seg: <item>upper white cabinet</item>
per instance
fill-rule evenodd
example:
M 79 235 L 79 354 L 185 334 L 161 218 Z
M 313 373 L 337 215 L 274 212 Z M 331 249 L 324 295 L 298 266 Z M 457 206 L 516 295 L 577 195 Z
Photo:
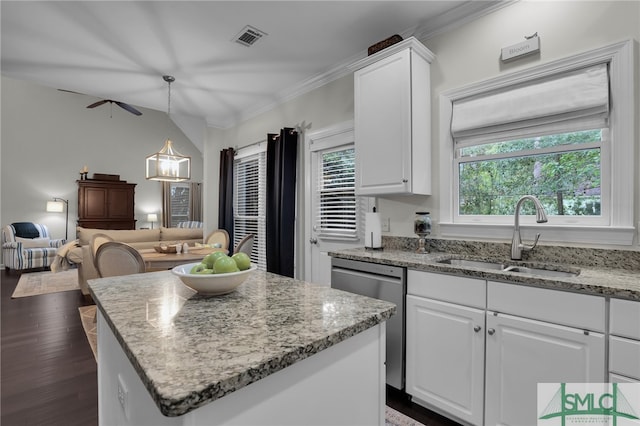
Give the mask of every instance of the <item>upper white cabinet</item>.
M 431 124 L 430 64 L 435 56 L 415 38 L 411 37 L 349 66 L 354 70 L 354 105 L 356 161 L 356 194 L 361 195 L 419 194 L 428 196 L 431 192 L 431 153 L 430 140 Z

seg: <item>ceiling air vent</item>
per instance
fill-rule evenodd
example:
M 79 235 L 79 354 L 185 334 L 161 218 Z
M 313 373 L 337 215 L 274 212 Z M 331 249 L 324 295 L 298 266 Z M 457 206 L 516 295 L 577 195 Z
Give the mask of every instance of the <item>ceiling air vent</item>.
M 268 34 L 254 27 L 248 25 L 233 39 L 237 42 L 245 46 L 251 46 L 261 39 L 262 37 Z

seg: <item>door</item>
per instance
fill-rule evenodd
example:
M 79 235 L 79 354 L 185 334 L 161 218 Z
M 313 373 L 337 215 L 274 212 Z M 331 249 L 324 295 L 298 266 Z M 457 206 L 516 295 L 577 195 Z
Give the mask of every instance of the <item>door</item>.
M 305 179 L 305 218 L 305 281 L 326 285 L 331 284 L 331 260 L 328 252 L 364 246 L 364 211 L 368 207 L 369 199 L 355 196 L 355 155 L 353 128 L 353 122 L 348 122 L 309 134 L 305 138 L 305 163 L 309 170 Z
M 584 383 L 588 382 L 601 383 L 605 381 L 605 344 L 604 335 L 579 329 L 502 314 L 487 312 L 486 361 L 486 392 L 485 425 L 537 425 L 537 383 Z
M 413 296 L 407 294 L 406 318 L 407 366 L 406 392 L 415 398 L 474 425 L 481 425 L 483 421 L 484 363 L 484 310 Z

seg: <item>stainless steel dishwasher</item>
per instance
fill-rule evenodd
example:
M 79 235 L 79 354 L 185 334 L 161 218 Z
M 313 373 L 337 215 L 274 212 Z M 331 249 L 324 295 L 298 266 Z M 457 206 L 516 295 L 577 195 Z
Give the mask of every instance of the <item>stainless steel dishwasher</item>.
M 332 288 L 343 290 L 362 295 L 383 300 L 396 304 L 397 308 L 396 314 L 389 319 L 386 324 L 386 383 L 399 390 L 404 389 L 405 367 L 405 318 L 406 268 L 336 258 L 332 258 L 331 283 Z

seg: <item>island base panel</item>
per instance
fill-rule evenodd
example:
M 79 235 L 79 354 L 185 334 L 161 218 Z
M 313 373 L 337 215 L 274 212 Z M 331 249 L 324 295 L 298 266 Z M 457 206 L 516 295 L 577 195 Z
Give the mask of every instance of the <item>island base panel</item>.
M 155 426 L 174 425 L 245 425 L 250 424 L 291 426 L 306 425 L 384 425 L 385 387 L 385 337 L 386 331 L 384 322 L 265 378 L 178 417 L 167 417 L 162 414 L 145 387 L 100 312 L 98 318 L 98 355 L 99 419 L 100 425 L 151 425 Z M 123 408 L 118 396 L 119 389 L 126 392 Z

